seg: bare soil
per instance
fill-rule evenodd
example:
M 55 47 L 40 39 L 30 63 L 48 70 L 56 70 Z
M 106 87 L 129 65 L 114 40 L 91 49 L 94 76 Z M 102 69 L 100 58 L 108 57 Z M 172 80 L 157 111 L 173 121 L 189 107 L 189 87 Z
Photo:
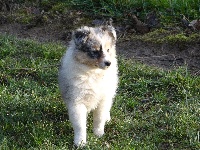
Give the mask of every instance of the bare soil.
M 118 53 L 128 58 L 134 59 L 149 65 L 166 69 L 172 69 L 176 68 L 180 66 L 187 66 L 190 71 L 194 74 L 196 75 L 200 75 L 200 43 L 187 44 L 180 48 L 179 45 L 175 44 L 171 45 L 166 43 L 162 44 L 158 44 L 141 41 L 126 41 L 124 42 L 118 42 L 117 46 L 118 50 Z
M 128 38 L 124 40 L 119 39 L 117 43 L 117 53 L 128 59 L 132 59 L 143 63 L 149 65 L 166 69 L 173 69 L 179 66 L 188 66 L 188 69 L 195 75 L 200 75 L 200 41 L 195 42 L 197 43 L 185 44 L 181 46 L 175 43 L 173 44 L 161 43 L 163 44 L 157 44 L 150 42 L 145 42 L 141 40 L 133 40 Z M 62 24 L 62 26 L 58 23 L 41 24 L 34 26 L 26 25 L 18 23 L 9 23 L 5 22 L 0 24 L 0 33 L 12 35 L 16 36 L 20 38 L 24 38 L 33 39 L 42 42 L 60 42 L 64 44 L 67 44 L 71 37 L 72 26 L 69 25 L 74 26 L 74 23 L 68 22 L 66 18 L 66 26 Z M 136 36 L 138 34 L 132 33 Z M 91 25 L 91 21 L 90 24 L 85 25 Z M 84 25 L 86 24 L 81 24 Z

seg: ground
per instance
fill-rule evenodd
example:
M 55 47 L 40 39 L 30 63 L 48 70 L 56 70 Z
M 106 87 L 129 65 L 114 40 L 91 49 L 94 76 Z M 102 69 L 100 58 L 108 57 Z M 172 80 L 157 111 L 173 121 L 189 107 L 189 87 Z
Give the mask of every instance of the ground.
M 120 29 L 127 25 L 121 24 L 117 21 L 113 21 L 118 32 L 117 52 L 124 57 L 145 63 L 145 64 L 166 69 L 172 69 L 178 66 L 188 66 L 188 68 L 193 74 L 198 75 L 200 74 L 200 39 L 199 35 L 195 40 L 197 41 L 185 41 L 186 38 L 190 37 L 190 35 L 194 33 L 184 33 L 180 28 L 176 28 L 168 29 L 164 31 L 161 29 L 154 29 L 148 33 L 142 35 L 136 32 L 122 30 Z M 70 40 L 71 34 L 74 28 L 86 25 L 91 26 L 101 23 L 101 19 L 90 19 L 83 17 L 79 14 L 74 12 L 66 16 L 59 18 L 60 17 L 50 18 L 52 19 L 44 22 L 44 15 L 41 23 L 37 23 L 38 20 L 34 19 L 30 22 L 26 23 L 17 21 L 5 21 L 0 17 L 0 33 L 14 35 L 20 38 L 27 38 L 32 39 L 43 42 L 60 42 L 67 45 L 68 41 Z M 172 40 L 171 42 L 166 40 L 161 42 L 158 42 L 160 38 L 163 39 L 163 34 L 164 37 L 171 36 L 169 39 L 175 37 L 178 35 L 184 36 L 183 41 L 175 39 L 174 41 Z M 154 36 L 151 35 L 153 32 Z M 195 33 L 197 35 L 199 33 Z

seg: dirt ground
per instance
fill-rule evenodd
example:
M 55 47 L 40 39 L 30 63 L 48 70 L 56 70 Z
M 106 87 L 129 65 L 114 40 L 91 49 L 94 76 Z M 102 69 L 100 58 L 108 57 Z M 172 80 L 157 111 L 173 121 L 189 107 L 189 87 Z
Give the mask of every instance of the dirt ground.
M 157 44 L 150 42 L 145 42 L 141 40 L 133 40 L 128 38 L 125 40 L 118 39 L 117 44 L 117 53 L 128 59 L 132 59 L 143 63 L 149 65 L 166 69 L 172 69 L 178 66 L 182 66 L 187 65 L 192 74 L 196 75 L 200 75 L 200 43 L 199 41 L 195 43 L 185 45 L 180 47 L 180 45 L 176 44 L 166 44 L 168 43 Z M 60 27 L 59 25 L 54 23 L 30 27 L 26 25 L 18 23 L 5 23 L 0 23 L 0 33 L 6 34 L 10 34 L 16 36 L 20 38 L 24 38 L 33 39 L 42 42 L 60 42 L 64 44 L 67 44 L 71 37 L 71 28 L 67 29 L 70 23 L 69 21 L 68 26 L 64 26 Z M 73 22 L 72 25 L 73 27 Z
M 174 44 L 174 45 L 163 43 L 165 44 L 156 44 L 140 41 L 127 41 L 125 42 L 120 42 L 117 44 L 118 50 L 118 52 L 128 58 L 134 59 L 149 65 L 166 69 L 173 69 L 178 67 L 179 66 L 188 66 L 188 68 L 192 73 L 196 75 L 200 75 L 200 43 L 196 43 L 193 45 L 186 45 L 180 49 L 179 45 Z

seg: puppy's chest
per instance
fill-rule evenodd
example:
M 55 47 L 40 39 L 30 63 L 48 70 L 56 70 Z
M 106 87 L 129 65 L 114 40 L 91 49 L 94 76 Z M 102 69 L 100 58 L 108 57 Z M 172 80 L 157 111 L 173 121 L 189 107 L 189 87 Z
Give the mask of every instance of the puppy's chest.
M 104 76 L 100 75 L 91 74 L 89 75 L 78 75 L 73 83 L 74 87 L 73 94 L 75 98 L 74 100 L 78 103 L 82 103 L 87 107 L 88 111 L 95 109 L 102 99 L 104 99 L 105 94 L 104 85 L 105 85 L 104 83 L 105 81 Z
M 97 94 L 99 93 L 99 94 L 103 92 L 103 86 L 105 83 L 104 84 L 105 80 L 105 79 L 103 75 L 102 76 L 98 75 L 91 75 L 89 76 L 81 76 L 80 79 L 82 83 L 80 85 L 81 89 L 84 90 L 88 91 L 92 91 Z
M 86 103 L 90 103 L 90 106 L 93 103 L 97 103 L 104 97 L 105 93 L 104 87 L 105 85 L 105 80 L 104 76 L 98 75 L 81 75 L 83 76 L 79 76 L 77 80 L 75 81 L 76 91 L 80 97 L 79 101 L 85 101 Z

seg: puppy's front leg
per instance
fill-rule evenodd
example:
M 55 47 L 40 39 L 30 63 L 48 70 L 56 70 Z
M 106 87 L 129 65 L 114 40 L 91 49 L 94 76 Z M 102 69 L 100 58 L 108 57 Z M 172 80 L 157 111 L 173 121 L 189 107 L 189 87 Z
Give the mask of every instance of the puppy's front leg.
M 106 121 L 110 121 L 110 110 L 112 103 L 112 98 L 110 101 L 110 98 L 107 102 L 106 100 L 101 102 L 98 106 L 93 112 L 93 130 L 94 134 L 98 136 L 99 137 L 101 137 L 104 133 L 104 128 Z
M 75 104 L 77 105 L 73 105 L 68 108 L 69 114 L 69 118 L 72 124 L 74 131 L 74 142 L 76 146 L 84 146 L 86 143 L 86 124 L 87 110 L 84 104 Z

